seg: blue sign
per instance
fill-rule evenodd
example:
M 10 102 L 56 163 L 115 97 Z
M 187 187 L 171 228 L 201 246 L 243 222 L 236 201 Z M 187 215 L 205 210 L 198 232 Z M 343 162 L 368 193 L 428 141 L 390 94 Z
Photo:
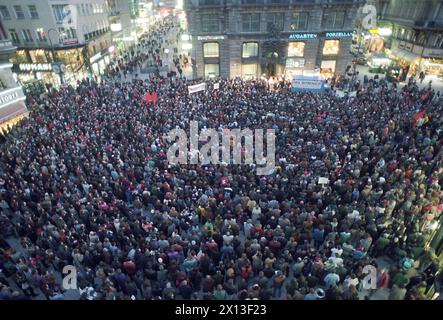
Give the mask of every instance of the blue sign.
M 289 35 L 289 39 L 294 40 L 303 40 L 316 39 L 320 37 L 329 38 L 343 38 L 352 37 L 353 33 L 353 31 L 343 31 L 339 32 L 334 32 L 314 33 L 297 33 L 291 34 Z
M 293 34 L 289 35 L 289 39 L 301 40 L 310 39 L 314 39 L 318 38 L 318 34 L 310 33 L 295 33 L 297 34 Z
M 352 37 L 353 32 L 326 32 L 325 37 L 328 38 L 339 38 Z
M 295 75 L 292 80 L 291 91 L 294 92 L 315 92 L 320 93 L 324 91 L 325 87 L 324 88 L 325 81 L 318 76 L 311 76 Z

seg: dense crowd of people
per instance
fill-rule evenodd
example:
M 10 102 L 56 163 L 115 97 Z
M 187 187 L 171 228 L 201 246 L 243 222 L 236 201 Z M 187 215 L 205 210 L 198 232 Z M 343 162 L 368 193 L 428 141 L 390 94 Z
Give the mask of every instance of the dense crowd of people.
M 137 40 L 137 43 L 131 46 L 120 55 L 116 56 L 107 67 L 104 75 L 105 79 L 114 80 L 120 80 L 128 78 L 129 75 L 135 75 L 136 79 L 141 72 L 147 73 L 151 68 L 159 77 L 161 68 L 172 62 L 179 75 L 182 75 L 184 66 L 185 68 L 190 62 L 186 54 L 182 53 L 178 54 L 178 42 L 182 33 L 179 28 L 176 17 L 169 17 L 156 22 Z M 171 70 L 173 66 L 169 66 Z
M 370 80 L 360 87 L 356 96 L 340 98 L 333 94 L 295 93 L 283 85 L 271 91 L 263 80 L 248 81 L 220 79 L 209 81 L 207 90 L 189 95 L 186 87 L 197 82 L 154 75 L 148 79 L 123 82 L 85 80 L 76 87 L 61 88 L 44 97 L 28 97 L 30 114 L 1 139 L 0 157 L 0 299 L 32 298 L 42 292 L 47 299 L 66 299 L 60 277 L 63 266 L 74 265 L 77 271 L 80 299 L 220 299 L 354 300 L 371 297 L 365 286 L 365 265 L 377 267 L 377 287 L 389 290 L 389 299 L 425 299 L 432 285 L 440 280 L 440 266 L 432 249 L 424 249 L 442 213 L 443 155 L 443 107 L 430 88 L 422 90 L 412 81 L 399 90 L 383 80 Z M 163 136 L 177 126 L 188 132 L 191 120 L 198 121 L 200 128 L 272 128 L 276 130 L 276 167 L 271 175 L 257 176 L 253 165 L 170 165 L 166 156 L 169 145 Z M 158 103 L 143 103 L 144 93 L 158 92 Z M 20 251 L 8 244 L 11 239 L 18 240 Z M 327 178 L 327 182 L 319 184 L 319 177 Z M 220 88 L 212 89 L 216 81 Z

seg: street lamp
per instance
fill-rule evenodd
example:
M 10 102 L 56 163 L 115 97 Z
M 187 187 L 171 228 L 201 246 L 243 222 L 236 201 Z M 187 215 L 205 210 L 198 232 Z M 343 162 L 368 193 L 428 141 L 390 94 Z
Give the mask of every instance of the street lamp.
M 50 42 L 51 50 L 53 58 L 54 65 L 53 67 L 55 72 L 59 75 L 61 83 L 62 85 L 64 81 L 63 78 L 64 65 L 59 62 L 55 54 L 55 50 L 50 36 L 50 32 L 53 31 L 57 33 L 60 38 L 60 32 L 53 28 L 49 28 L 47 32 L 49 41 Z

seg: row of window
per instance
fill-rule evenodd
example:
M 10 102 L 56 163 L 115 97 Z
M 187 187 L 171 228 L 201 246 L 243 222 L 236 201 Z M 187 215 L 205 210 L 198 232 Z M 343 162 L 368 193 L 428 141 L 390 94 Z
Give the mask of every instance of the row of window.
M 443 49 L 443 33 L 433 34 L 428 33 L 425 31 L 416 31 L 412 29 L 408 29 L 401 27 L 397 26 L 392 29 L 392 37 L 401 40 L 411 42 L 418 45 L 430 47 Z
M 33 42 L 34 40 L 32 31 L 29 29 L 22 29 L 21 32 L 22 38 L 25 43 Z M 42 28 L 37 28 L 34 33 L 35 35 L 35 39 L 40 42 L 46 42 L 47 40 L 46 35 Z M 20 44 L 21 42 L 21 38 L 20 40 L 19 34 L 16 29 L 8 29 L 12 42 L 15 44 Z
M 213 64 L 209 63 L 211 64 L 204 64 L 204 75 L 206 79 L 216 78 L 220 76 L 220 65 L 218 64 Z M 242 77 L 246 77 L 248 78 L 255 77 L 257 76 L 258 66 L 257 64 L 242 64 L 241 69 L 241 73 Z
M 29 29 L 24 29 L 20 31 L 21 37 L 19 36 L 19 32 L 15 29 L 8 29 L 11 39 L 14 44 L 20 44 L 23 39 L 23 43 L 30 43 L 34 42 L 34 39 L 39 42 L 47 42 L 47 37 L 45 32 L 42 28 L 38 28 L 33 32 Z M 77 34 L 76 29 L 72 28 L 67 28 L 59 27 L 58 30 L 59 38 L 60 42 L 67 40 L 77 39 Z M 109 31 L 110 30 L 109 26 L 101 29 L 91 32 L 84 34 L 85 41 L 101 35 Z
M 75 8 L 76 8 L 76 14 L 82 16 L 86 16 L 103 13 L 108 12 L 108 9 L 100 4 L 92 3 L 88 3 L 84 4 L 77 4 Z M 63 4 L 58 5 L 52 5 L 52 8 L 56 22 L 62 22 L 68 17 L 73 15 L 71 6 Z
M 289 4 L 291 0 L 240 0 L 239 2 L 242 4 L 266 4 L 264 3 L 271 4 Z M 199 0 L 199 5 L 220 5 L 222 4 L 222 0 Z M 291 2 L 296 3 L 304 3 L 313 2 L 313 0 L 294 0 Z M 330 0 L 330 2 L 345 2 L 345 0 Z M 352 2 L 352 0 L 348 0 L 348 2 Z
M 323 13 L 322 22 L 322 27 L 326 29 L 342 29 L 345 23 L 346 11 L 327 11 Z M 261 30 L 262 13 L 245 13 L 241 15 L 241 28 L 242 32 L 260 32 Z M 310 13 L 308 12 L 292 12 L 289 29 L 292 31 L 303 31 L 309 29 Z M 269 32 L 275 30 L 280 31 L 284 30 L 285 12 L 271 12 L 265 14 L 266 30 Z M 201 28 L 202 32 L 220 32 L 220 16 L 217 14 L 201 14 Z
M 47 42 L 47 37 L 45 32 L 42 28 L 38 28 L 33 32 L 29 29 L 21 29 L 21 37 L 25 43 L 29 43 L 34 42 L 34 39 L 39 42 Z M 77 37 L 76 30 L 72 28 L 64 28 L 60 27 L 58 31 L 60 42 L 69 39 L 76 39 Z M 8 29 L 11 39 L 14 44 L 20 44 L 21 40 L 18 31 L 15 29 Z
M 288 47 L 287 58 L 298 57 L 304 57 L 305 46 L 305 42 L 300 41 L 296 42 L 289 42 Z M 258 57 L 259 53 L 259 42 L 244 42 L 242 45 L 242 58 L 249 58 Z M 220 53 L 219 52 L 219 42 L 207 42 L 203 44 L 203 58 L 218 58 Z M 332 55 L 337 55 L 339 52 L 340 44 L 340 40 L 325 40 L 322 52 L 325 56 Z
M 101 13 L 104 13 L 108 11 L 107 7 L 100 4 L 94 3 L 87 3 L 83 4 L 77 4 L 75 8 L 76 8 L 76 14 L 84 16 Z M 71 8 L 69 5 L 61 4 L 59 5 L 52 5 L 53 14 L 57 22 L 61 22 L 69 15 L 75 14 L 71 12 Z M 20 20 L 24 20 L 26 17 L 25 11 L 21 5 L 13 5 L 12 7 L 16 19 Z M 34 19 L 39 19 L 39 16 L 36 5 L 26 5 L 29 18 Z M 6 20 L 10 20 L 12 17 L 10 11 L 6 5 L 0 5 L 0 14 L 2 19 Z
M 430 6 L 429 2 L 424 1 L 408 0 L 404 0 L 398 1 L 389 1 L 387 4 L 387 8 L 386 12 L 388 16 L 400 17 L 403 19 L 419 20 L 423 18 L 425 19 Z
M 13 5 L 13 11 L 15 15 L 15 18 L 19 20 L 24 20 L 26 17 L 25 12 L 22 6 L 20 5 Z M 9 11 L 7 6 L 1 4 L 0 9 L 0 14 L 3 20 L 9 20 L 11 19 L 11 15 Z M 28 4 L 27 9 L 29 16 L 29 18 L 34 19 L 38 19 L 39 17 L 36 6 L 34 5 L 29 5 Z
M 85 41 L 86 40 L 88 40 L 106 33 L 106 32 L 110 31 L 110 27 L 109 26 L 98 30 L 84 34 Z

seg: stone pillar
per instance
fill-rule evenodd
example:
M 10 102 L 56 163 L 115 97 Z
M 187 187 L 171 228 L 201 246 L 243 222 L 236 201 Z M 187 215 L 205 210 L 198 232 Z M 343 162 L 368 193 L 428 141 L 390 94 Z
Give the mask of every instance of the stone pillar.
M 340 39 L 340 48 L 339 55 L 337 59 L 336 70 L 336 74 L 339 75 L 343 75 L 345 71 L 347 66 L 351 65 L 352 67 L 352 61 L 353 57 L 351 53 L 350 52 L 351 38 L 344 38 Z
M 199 40 L 197 40 L 197 37 L 193 37 L 192 46 L 193 44 L 193 54 L 192 58 L 196 59 L 195 60 L 196 66 L 196 74 L 194 74 L 194 78 L 203 78 L 204 76 L 204 69 L 203 48 L 203 42 Z
M 220 53 L 219 60 L 220 76 L 224 78 L 225 78 L 229 77 L 230 71 L 230 41 L 226 36 L 225 40 L 219 41 L 219 49 Z
M 229 78 L 233 78 L 237 76 L 241 76 L 241 68 L 242 62 L 241 58 L 242 52 L 242 40 L 232 39 L 229 42 Z
M 317 61 L 317 57 L 319 50 L 320 40 L 318 39 L 311 39 L 305 42 L 304 56 L 305 62 L 304 70 L 313 70 L 318 63 Z

